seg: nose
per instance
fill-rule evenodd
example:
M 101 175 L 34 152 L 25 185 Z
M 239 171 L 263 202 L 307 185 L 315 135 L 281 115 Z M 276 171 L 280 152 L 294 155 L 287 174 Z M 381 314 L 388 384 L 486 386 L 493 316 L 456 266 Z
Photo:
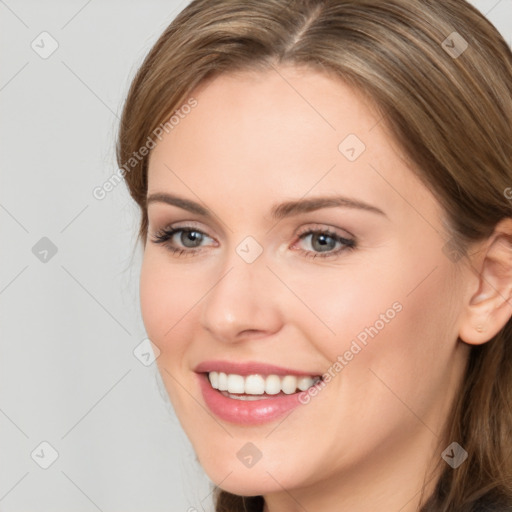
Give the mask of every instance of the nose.
M 280 293 L 274 288 L 280 284 L 267 267 L 262 256 L 252 263 L 247 263 L 234 254 L 218 276 L 202 302 L 201 322 L 203 328 L 219 341 L 229 343 L 240 341 L 244 339 L 268 336 L 280 330 L 282 326 L 282 317 L 279 301 Z

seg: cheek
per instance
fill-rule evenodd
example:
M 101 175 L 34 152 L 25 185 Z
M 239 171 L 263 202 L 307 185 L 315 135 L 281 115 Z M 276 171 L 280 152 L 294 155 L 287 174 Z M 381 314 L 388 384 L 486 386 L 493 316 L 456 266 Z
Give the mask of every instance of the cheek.
M 163 270 L 165 267 L 159 264 L 158 260 L 151 256 L 151 252 L 146 249 L 141 269 L 140 282 L 140 287 L 139 291 L 140 295 L 141 311 L 146 331 L 150 339 L 162 349 L 161 344 L 161 339 L 165 332 L 169 327 L 164 319 L 172 320 L 166 313 L 172 314 L 174 303 L 173 294 L 169 293 L 169 287 L 165 286 L 166 276 Z
M 169 341 L 172 340 L 173 350 L 180 350 L 179 341 L 185 337 L 177 335 L 187 324 L 187 313 L 191 311 L 201 296 L 201 291 L 196 287 L 199 283 L 190 278 L 187 273 L 173 268 L 167 259 L 165 254 L 160 254 L 151 249 L 146 249 L 141 269 L 139 290 L 142 316 L 148 337 L 156 344 L 164 356 L 169 348 Z
M 364 403 L 378 415 L 403 407 L 393 390 L 407 403 L 416 404 L 425 414 L 437 395 L 447 396 L 443 389 L 451 374 L 450 365 L 456 345 L 456 309 L 452 306 L 458 302 L 453 300 L 454 286 L 450 266 L 432 252 L 427 259 L 408 257 L 408 265 L 393 255 L 371 264 L 356 264 L 336 269 L 324 268 L 309 272 L 307 279 L 290 278 L 291 286 L 311 311 L 290 311 L 290 322 L 300 322 L 301 329 L 330 364 L 333 388 L 345 399 Z
M 197 321 L 197 307 L 194 307 L 205 292 L 198 289 L 200 282 L 187 275 L 187 271 L 170 264 L 166 254 L 149 248 L 145 251 L 141 269 L 139 290 L 142 316 L 146 332 L 149 338 L 158 348 L 160 352 L 156 362 L 169 397 L 176 412 L 186 411 L 190 406 L 190 399 L 187 393 L 183 394 L 181 386 L 176 382 L 183 382 L 183 376 L 190 373 L 186 366 L 186 356 L 192 334 L 190 330 Z M 188 382 L 186 387 L 191 388 L 192 383 Z
M 339 266 L 310 268 L 305 273 L 291 269 L 285 279 L 301 300 L 302 314 L 298 314 L 297 308 L 289 308 L 290 316 L 287 320 L 292 323 L 299 321 L 308 331 L 310 338 L 323 346 L 331 361 L 342 351 L 350 348 L 351 341 L 358 337 L 362 342 L 382 335 L 394 327 L 394 346 L 403 344 L 406 350 L 411 349 L 410 336 L 417 338 L 430 338 L 434 344 L 440 342 L 450 334 L 446 329 L 454 327 L 454 319 L 457 313 L 455 296 L 456 288 L 452 269 L 444 256 L 433 249 L 428 250 L 417 243 L 422 252 L 404 255 L 398 244 L 379 251 L 378 259 L 355 255 L 348 258 L 345 264 Z
M 359 263 L 349 263 L 345 266 L 311 268 L 306 272 L 295 272 L 291 270 L 290 275 L 283 277 L 299 299 L 300 303 L 291 297 L 288 305 L 282 309 L 288 313 L 287 322 L 294 324 L 299 323 L 308 336 L 327 357 L 332 361 L 340 354 L 350 349 L 351 341 L 357 337 L 363 342 L 370 335 L 364 330 L 376 325 L 378 331 L 386 330 L 398 315 L 397 309 L 402 309 L 400 302 L 404 295 L 401 291 L 404 283 L 394 278 L 391 271 L 387 276 L 383 271 L 383 264 L 371 266 Z

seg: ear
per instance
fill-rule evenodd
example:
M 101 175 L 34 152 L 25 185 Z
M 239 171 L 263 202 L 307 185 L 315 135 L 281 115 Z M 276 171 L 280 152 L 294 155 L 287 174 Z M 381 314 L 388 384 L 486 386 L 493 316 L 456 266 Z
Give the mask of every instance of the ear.
M 492 339 L 505 325 L 512 315 L 512 218 L 507 218 L 498 223 L 493 233 L 483 244 L 481 250 L 470 257 L 472 269 L 474 273 L 468 280 L 468 290 L 459 327 L 459 338 L 466 343 L 473 345 L 480 345 Z

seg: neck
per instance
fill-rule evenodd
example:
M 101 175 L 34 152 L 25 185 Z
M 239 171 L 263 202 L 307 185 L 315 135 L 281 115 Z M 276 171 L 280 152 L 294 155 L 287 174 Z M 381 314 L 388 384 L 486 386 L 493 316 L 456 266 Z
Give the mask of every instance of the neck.
M 265 500 L 264 512 L 303 512 L 308 509 L 317 512 L 330 512 L 334 510 L 357 512 L 366 512 L 370 510 L 380 510 L 384 512 L 418 512 L 433 492 L 444 467 L 439 462 L 441 457 L 433 457 L 439 453 L 439 438 L 421 424 L 412 442 L 405 446 L 403 438 L 395 440 L 394 446 L 387 444 L 385 450 L 378 450 L 371 453 L 355 468 L 351 466 L 350 470 L 340 470 L 328 479 L 317 481 L 305 487 L 286 489 L 263 496 Z M 279 482 L 279 475 L 274 475 L 275 479 Z

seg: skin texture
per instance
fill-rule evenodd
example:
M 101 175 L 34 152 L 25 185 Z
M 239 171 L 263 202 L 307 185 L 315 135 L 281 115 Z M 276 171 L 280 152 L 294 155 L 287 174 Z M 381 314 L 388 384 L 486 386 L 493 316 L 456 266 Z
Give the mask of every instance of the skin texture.
M 198 104 L 153 150 L 149 164 L 148 193 L 170 193 L 199 203 L 213 212 L 211 219 L 159 201 L 148 204 L 149 234 L 144 253 L 140 287 L 142 313 L 148 336 L 162 352 L 156 361 L 177 415 L 207 475 L 224 489 L 242 495 L 264 494 L 267 511 L 391 510 L 417 511 L 422 487 L 431 459 L 437 464 L 441 451 L 452 441 L 439 437 L 468 356 L 469 343 L 481 343 L 490 337 L 478 332 L 473 339 L 476 314 L 467 309 L 471 298 L 482 291 L 475 273 L 459 266 L 442 251 L 448 237 L 443 231 L 441 207 L 428 189 L 417 179 L 386 132 L 378 114 L 365 99 L 341 81 L 312 70 L 281 66 L 272 70 L 222 75 L 192 91 Z M 193 368 L 203 360 L 259 361 L 301 370 L 308 374 L 323 374 L 347 351 L 358 334 L 374 324 L 396 302 L 403 307 L 308 404 L 295 409 L 285 419 L 258 426 L 239 426 L 213 417 L 207 410 Z M 353 208 L 335 207 L 290 216 L 278 222 L 270 217 L 271 206 L 285 201 L 337 194 L 363 201 L 382 210 L 384 215 Z M 151 238 L 169 225 L 192 228 L 205 234 L 198 253 L 177 255 Z M 356 241 L 356 247 L 327 258 L 305 256 L 320 253 L 311 236 L 298 238 L 305 228 L 328 229 Z M 249 235 L 263 247 L 263 253 L 250 265 L 240 257 L 235 248 Z M 367 147 L 355 161 L 349 161 L 337 146 L 350 134 L 355 134 Z M 249 469 L 235 455 L 249 440 L 262 452 L 262 459 Z M 179 234 L 173 237 L 175 247 L 193 251 L 182 245 Z M 468 344 L 456 339 L 463 332 Z M 486 251 L 478 253 L 481 265 Z M 429 493 L 435 479 L 424 488 Z

